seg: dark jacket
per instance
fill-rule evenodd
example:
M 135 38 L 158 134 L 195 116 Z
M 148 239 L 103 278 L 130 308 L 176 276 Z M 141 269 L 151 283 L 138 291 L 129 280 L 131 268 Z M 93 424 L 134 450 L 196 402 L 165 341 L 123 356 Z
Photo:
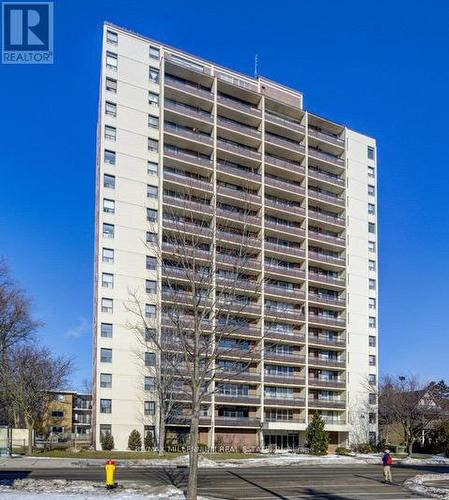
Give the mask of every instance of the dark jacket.
M 382 458 L 382 462 L 384 466 L 391 465 L 392 463 L 392 459 L 390 454 L 389 453 L 385 453 Z

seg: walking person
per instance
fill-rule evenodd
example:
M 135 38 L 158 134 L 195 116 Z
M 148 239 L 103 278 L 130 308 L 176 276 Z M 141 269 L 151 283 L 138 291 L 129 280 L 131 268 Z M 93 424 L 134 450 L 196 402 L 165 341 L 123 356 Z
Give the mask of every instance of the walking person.
M 388 484 L 392 484 L 392 474 L 391 472 L 392 458 L 390 454 L 390 450 L 386 449 L 384 454 L 382 458 L 383 468 L 384 482 Z

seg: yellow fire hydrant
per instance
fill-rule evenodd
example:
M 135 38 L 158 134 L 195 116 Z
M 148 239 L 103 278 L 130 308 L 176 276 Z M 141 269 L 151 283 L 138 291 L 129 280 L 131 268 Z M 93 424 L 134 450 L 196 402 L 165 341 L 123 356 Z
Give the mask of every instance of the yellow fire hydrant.
M 105 479 L 106 487 L 107 489 L 111 489 L 115 488 L 116 485 L 114 481 L 114 476 L 116 465 L 115 467 L 115 462 L 109 459 L 106 462 L 104 467 L 105 471 Z

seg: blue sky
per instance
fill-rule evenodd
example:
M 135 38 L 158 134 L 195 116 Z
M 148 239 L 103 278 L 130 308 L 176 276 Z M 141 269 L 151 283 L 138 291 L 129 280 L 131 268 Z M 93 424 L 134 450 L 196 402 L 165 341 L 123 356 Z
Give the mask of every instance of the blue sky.
M 46 325 L 41 332 L 42 341 L 57 352 L 73 356 L 77 370 L 73 378 L 74 387 L 90 375 L 93 260 L 95 143 L 101 32 L 104 19 L 244 72 L 253 73 L 254 55 L 258 53 L 260 74 L 305 92 L 305 107 L 377 138 L 379 150 L 380 292 L 380 365 L 383 372 L 417 374 L 424 378 L 447 378 L 448 331 L 446 313 L 449 301 L 447 286 L 449 279 L 448 156 L 444 148 L 447 144 L 449 107 L 448 93 L 449 7 L 445 1 L 420 2 L 416 1 L 280 1 L 270 5 L 252 1 L 179 1 L 161 2 L 97 0 L 92 2 L 67 0 L 55 2 L 55 64 L 47 66 L 0 66 L 0 254 L 7 258 L 15 276 L 34 299 L 34 312 Z

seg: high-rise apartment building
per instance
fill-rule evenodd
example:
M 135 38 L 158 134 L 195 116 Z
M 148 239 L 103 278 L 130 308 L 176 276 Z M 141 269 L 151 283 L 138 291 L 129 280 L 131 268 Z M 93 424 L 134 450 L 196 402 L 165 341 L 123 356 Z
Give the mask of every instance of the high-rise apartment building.
M 158 403 L 149 369 L 154 362 L 157 350 L 138 342 L 130 329 L 130 291 L 141 297 L 146 317 L 153 317 L 160 329 L 161 293 L 164 283 L 164 271 L 158 268 L 158 257 L 149 250 L 148 241 L 164 242 L 164 232 L 172 230 L 173 217 L 185 216 L 179 201 L 192 186 L 203 204 L 191 200 L 190 207 L 201 216 L 206 199 L 231 217 L 241 211 L 242 200 L 250 204 L 254 255 L 246 273 L 249 281 L 258 280 L 264 284 L 251 312 L 239 318 L 246 326 L 233 350 L 235 357 L 245 359 L 245 344 L 257 345 L 259 354 L 244 378 L 224 385 L 202 410 L 200 441 L 210 445 L 219 438 L 227 443 L 292 448 L 303 444 L 305 430 L 313 412 L 322 414 L 334 446 L 377 439 L 377 411 L 375 387 L 377 383 L 377 267 L 376 140 L 303 109 L 303 94 L 262 77 L 252 78 L 107 23 L 104 27 L 98 123 L 94 323 L 94 396 L 93 427 L 98 448 L 102 433 L 111 432 L 117 449 L 126 449 L 130 431 L 151 432 L 157 424 Z M 185 421 L 173 419 L 168 431 L 181 437 L 187 428 Z M 239 217 L 235 217 L 235 233 L 239 232 Z M 209 223 L 218 225 L 217 216 Z

